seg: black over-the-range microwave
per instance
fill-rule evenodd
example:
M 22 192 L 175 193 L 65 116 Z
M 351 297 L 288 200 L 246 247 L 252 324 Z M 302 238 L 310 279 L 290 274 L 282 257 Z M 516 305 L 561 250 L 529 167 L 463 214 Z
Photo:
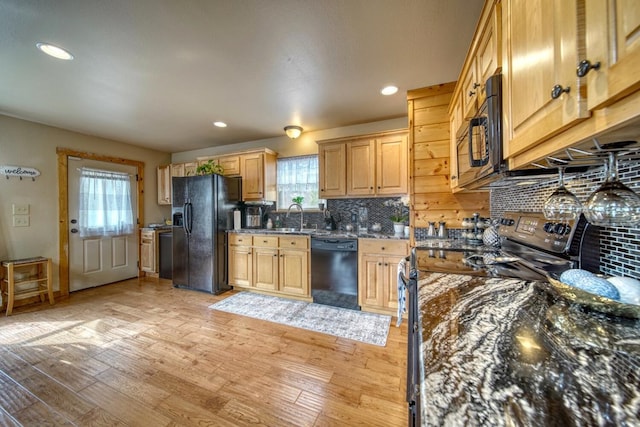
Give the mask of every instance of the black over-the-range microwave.
M 509 170 L 503 155 L 503 111 L 502 74 L 497 74 L 488 78 L 485 85 L 486 97 L 467 127 L 457 140 L 457 157 L 458 187 L 466 189 L 475 189 L 500 185 L 513 185 L 514 181 L 530 180 L 551 179 L 550 174 L 557 174 L 557 168 L 552 166 L 548 168 L 533 167 L 532 169 Z M 569 167 L 567 171 L 582 172 L 588 167 Z

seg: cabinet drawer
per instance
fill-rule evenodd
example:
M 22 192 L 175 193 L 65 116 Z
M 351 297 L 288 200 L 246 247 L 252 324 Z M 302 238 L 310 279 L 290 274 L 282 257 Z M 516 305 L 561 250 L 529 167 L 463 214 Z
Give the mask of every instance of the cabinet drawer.
M 244 246 L 251 246 L 253 242 L 252 236 L 250 235 L 238 233 L 229 233 L 229 244 L 233 245 Z
M 288 236 L 286 237 L 280 237 L 280 248 L 283 249 L 293 248 L 298 249 L 309 249 L 309 238 L 302 236 Z
M 141 231 L 141 239 L 144 240 L 153 240 L 155 236 L 155 231 Z
M 359 239 L 359 244 L 358 249 L 360 254 L 372 254 L 395 255 L 404 256 L 408 255 L 408 242 L 403 240 L 368 239 Z
M 253 238 L 253 247 L 278 248 L 278 236 L 254 235 Z

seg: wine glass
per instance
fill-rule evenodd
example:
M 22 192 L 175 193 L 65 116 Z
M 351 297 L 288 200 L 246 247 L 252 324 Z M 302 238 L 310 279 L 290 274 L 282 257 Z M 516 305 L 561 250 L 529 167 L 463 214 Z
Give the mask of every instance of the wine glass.
M 558 169 L 558 176 L 559 186 L 549 197 L 545 202 L 543 208 L 544 215 L 546 219 L 567 222 L 570 220 L 576 220 L 582 211 L 582 206 L 579 200 L 574 194 L 567 190 L 564 184 L 564 166 L 560 166 Z
M 608 152 L 608 162 L 605 163 L 605 182 L 594 192 L 588 198 L 586 203 L 585 216 L 590 223 L 599 226 L 612 227 L 633 227 L 640 226 L 640 197 L 632 190 L 620 182 L 618 178 L 618 166 L 616 152 Z

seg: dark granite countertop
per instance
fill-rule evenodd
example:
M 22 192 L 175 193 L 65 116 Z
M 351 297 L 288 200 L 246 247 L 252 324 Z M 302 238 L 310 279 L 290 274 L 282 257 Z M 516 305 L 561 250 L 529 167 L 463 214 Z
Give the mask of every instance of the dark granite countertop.
M 305 229 L 301 230 L 289 230 L 285 231 L 274 229 L 240 229 L 238 230 L 229 230 L 229 232 L 251 234 L 267 234 L 290 235 L 308 235 L 312 237 L 343 238 L 362 238 L 385 239 L 408 240 L 408 237 L 395 235 L 396 234 L 376 233 L 370 232 L 364 233 L 360 233 L 337 230 Z
M 639 320 L 611 317 L 569 304 L 551 291 L 546 283 L 509 279 L 420 272 L 418 290 L 420 334 L 422 425 L 470 426 L 477 425 L 505 426 L 640 425 L 640 324 Z

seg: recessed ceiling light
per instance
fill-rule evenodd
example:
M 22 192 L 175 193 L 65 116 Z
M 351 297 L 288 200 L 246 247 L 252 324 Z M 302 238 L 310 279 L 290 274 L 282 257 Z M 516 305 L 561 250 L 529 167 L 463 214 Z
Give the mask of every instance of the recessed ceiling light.
M 73 60 L 74 56 L 71 53 L 64 49 L 54 45 L 46 43 L 38 42 L 36 46 L 39 50 L 48 55 L 54 57 L 58 59 L 67 60 Z
M 381 94 L 386 96 L 395 94 L 398 90 L 398 87 L 390 85 L 385 87 L 381 90 Z
M 214 126 L 222 128 L 227 127 L 227 124 L 221 121 L 215 121 L 217 122 L 213 122 Z

